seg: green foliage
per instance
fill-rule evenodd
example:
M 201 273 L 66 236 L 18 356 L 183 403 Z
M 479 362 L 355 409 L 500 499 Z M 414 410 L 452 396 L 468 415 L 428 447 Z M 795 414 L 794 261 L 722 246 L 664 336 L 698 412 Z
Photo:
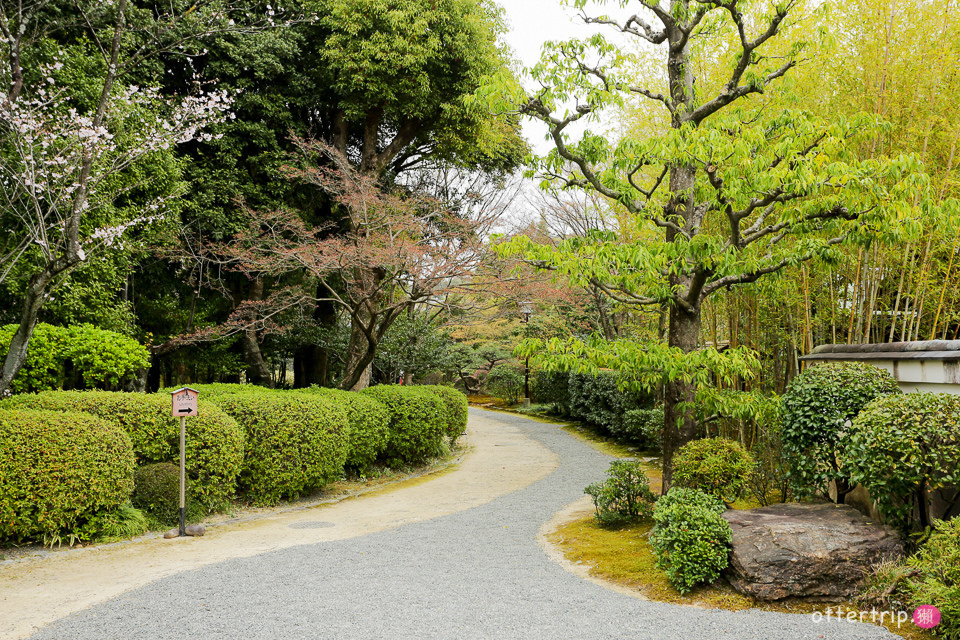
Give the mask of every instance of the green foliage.
M 134 456 L 128 435 L 110 422 L 85 414 L 47 411 L 11 410 L 0 410 L 0 539 L 18 539 L 58 536 L 72 531 L 98 513 L 115 509 L 126 502 L 133 488 Z
M 83 542 L 107 543 L 130 539 L 145 534 L 149 525 L 146 517 L 143 512 L 129 504 L 125 504 L 115 509 L 98 512 L 73 532 L 71 536 Z
M 751 493 L 762 506 L 770 504 L 772 496 L 776 493 L 779 502 L 785 502 L 791 497 L 791 490 L 789 478 L 789 467 L 784 457 L 780 422 L 761 424 L 758 435 L 750 452 L 754 464 L 747 481 L 747 486 Z
M 698 585 L 711 583 L 719 578 L 721 572 L 728 564 L 728 547 L 731 537 L 731 529 L 726 520 L 715 510 L 701 506 L 704 497 L 690 502 L 672 495 L 676 489 L 671 489 L 666 496 L 667 500 L 661 499 L 654 510 L 653 516 L 655 524 L 650 535 L 650 542 L 657 560 L 657 566 L 666 572 L 671 585 L 681 594 L 685 594 Z
M 599 524 L 608 526 L 620 523 L 640 520 L 651 516 L 656 498 L 649 487 L 649 479 L 646 475 L 640 462 L 631 460 L 616 460 L 609 466 L 607 479 L 602 482 L 589 485 L 583 491 L 592 497 L 595 508 L 595 516 Z
M 354 392 L 314 387 L 302 391 L 331 399 L 346 411 L 350 427 L 350 446 L 344 466 L 352 472 L 362 475 L 385 451 L 389 443 L 389 431 L 390 415 L 385 405 L 373 398 Z
M 653 403 L 643 394 L 637 393 L 625 388 L 624 381 L 616 373 L 608 371 L 598 371 L 590 373 L 570 372 L 568 381 L 570 414 L 574 417 L 587 421 L 613 436 L 626 439 L 628 427 L 625 423 L 625 413 Z M 634 418 L 644 418 L 635 414 Z
M 390 413 L 389 434 L 389 443 L 382 457 L 383 463 L 395 468 L 420 463 L 432 457 L 443 455 L 446 451 L 445 435 L 447 426 L 446 405 L 436 394 L 415 386 L 378 385 L 359 392 L 383 403 Z
M 388 380 L 397 380 L 401 372 L 405 374 L 412 374 L 415 381 L 419 381 L 426 375 L 445 369 L 448 363 L 448 352 L 451 342 L 450 336 L 426 316 L 421 314 L 410 317 L 404 313 L 392 324 L 378 344 L 373 367 Z
M 935 521 L 935 529 L 926 542 L 911 556 L 894 563 L 880 564 L 867 579 L 857 599 L 861 606 L 882 609 L 911 611 L 922 605 L 934 605 L 941 611 L 941 622 L 931 633 L 947 640 L 960 640 L 960 517 L 947 521 Z
M 644 448 L 654 451 L 659 451 L 662 447 L 664 424 L 664 409 L 661 404 L 649 409 L 628 409 L 623 416 L 622 425 L 619 430 L 610 429 L 613 436 L 619 439 L 636 444 Z
M 677 505 L 690 505 L 711 511 L 720 515 L 727 510 L 727 506 L 720 498 L 706 493 L 700 490 L 680 487 L 672 487 L 666 495 L 660 497 L 656 507 L 665 509 Z
M 848 483 L 848 473 L 842 470 L 841 456 L 850 433 L 849 424 L 866 405 L 879 396 L 900 393 L 897 383 L 888 372 L 865 363 L 839 363 L 815 366 L 807 369 L 791 381 L 783 397 L 783 425 L 781 438 L 784 452 L 789 462 L 791 480 L 798 494 L 809 495 L 814 493 L 827 494 L 829 480 Z
M 502 364 L 493 368 L 486 377 L 485 383 L 490 392 L 511 404 L 517 404 L 524 393 L 524 375 L 514 366 L 506 364 Z
M 334 398 L 313 394 L 260 390 L 219 396 L 211 399 L 244 428 L 247 438 L 247 449 L 239 484 L 249 498 L 258 504 L 272 504 L 283 498 L 295 498 L 341 476 L 350 448 L 350 424 L 346 410 Z
M 540 370 L 533 375 L 532 382 L 534 388 L 533 393 L 538 403 L 548 403 L 552 405 L 555 412 L 563 416 L 570 415 L 570 398 L 569 381 L 570 377 L 567 372 Z
M 441 385 L 426 385 L 417 387 L 437 395 L 445 404 L 444 416 L 446 421 L 445 433 L 452 444 L 466 432 L 469 405 L 465 395 L 452 387 Z
M 16 393 L 52 390 L 67 386 L 112 389 L 118 389 L 135 376 L 139 370 L 149 365 L 149 354 L 145 348 L 134 340 L 115 332 L 84 325 L 63 328 L 41 323 L 37 325 L 30 341 L 26 362 L 12 383 L 10 390 Z M 16 325 L 0 326 L 0 358 L 5 357 L 7 348 L 16 330 Z
M 134 473 L 134 489 L 131 501 L 133 506 L 147 513 L 164 525 L 171 525 L 179 522 L 179 466 L 171 463 L 152 463 L 137 468 Z M 190 482 L 187 478 L 187 509 L 190 509 Z
M 906 531 L 914 526 L 913 513 L 916 508 L 923 508 L 924 526 L 930 522 L 929 505 L 917 505 L 916 496 L 921 489 L 929 491 L 960 486 L 960 395 L 912 393 L 901 395 L 884 395 L 871 402 L 854 420 L 844 452 L 844 470 L 852 480 L 865 486 L 888 521 Z
M 39 409 L 88 413 L 119 424 L 129 435 L 139 464 L 168 462 L 179 458 L 179 420 L 170 416 L 170 396 L 164 393 L 148 394 L 90 391 L 54 391 L 37 394 L 22 394 L 3 401 L 0 407 Z M 209 509 L 221 509 L 234 494 L 237 478 L 244 460 L 244 432 L 240 425 L 211 402 L 200 398 L 199 416 L 187 418 L 186 469 L 192 480 L 192 495 L 197 502 Z
M 679 449 L 674 459 L 673 481 L 676 486 L 697 489 L 731 503 L 741 495 L 753 466 L 753 461 L 750 456 L 739 443 L 723 438 L 708 438 L 689 442 Z

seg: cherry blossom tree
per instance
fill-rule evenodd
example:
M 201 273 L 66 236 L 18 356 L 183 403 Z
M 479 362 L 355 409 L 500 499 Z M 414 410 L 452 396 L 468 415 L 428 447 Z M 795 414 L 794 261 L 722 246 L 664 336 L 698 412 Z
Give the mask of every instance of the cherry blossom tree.
M 274 19 L 272 9 L 251 19 L 250 13 L 216 1 L 200 9 L 169 5 L 170 13 L 161 15 L 131 5 L 128 0 L 65 3 L 49 0 L 0 2 L 1 85 L 7 88 L 0 97 L 0 198 L 4 208 L 4 241 L 0 246 L 0 284 L 16 270 L 26 279 L 19 323 L 0 370 L 0 393 L 5 393 L 25 360 L 29 342 L 42 307 L 57 285 L 96 251 L 119 248 L 128 229 L 161 220 L 176 192 L 139 202 L 139 212 L 130 217 L 106 215 L 120 199 L 128 196 L 150 178 L 119 180 L 147 158 L 185 142 L 204 138 L 203 129 L 226 114 L 231 99 L 223 91 L 199 89 L 192 95 L 164 96 L 155 88 L 138 86 L 129 80 L 153 55 L 186 52 L 185 46 L 215 33 L 239 29 L 268 28 Z M 64 49 L 48 54 L 58 41 L 51 35 L 71 21 L 100 54 L 103 71 L 98 90 L 90 105 L 83 91 L 60 79 Z

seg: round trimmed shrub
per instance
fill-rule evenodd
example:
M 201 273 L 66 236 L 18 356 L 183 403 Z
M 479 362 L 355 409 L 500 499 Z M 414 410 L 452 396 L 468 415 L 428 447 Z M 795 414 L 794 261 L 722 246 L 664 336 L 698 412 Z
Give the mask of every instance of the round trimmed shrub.
M 649 538 L 656 558 L 657 566 L 665 571 L 671 585 L 683 595 L 697 586 L 714 582 L 728 565 L 728 546 L 732 536 L 729 524 L 718 512 L 694 503 L 687 503 L 674 498 L 668 500 L 660 499 L 653 512 L 654 525 Z M 667 496 L 676 491 L 672 488 Z
M 921 515 L 921 528 L 932 522 L 928 501 L 919 501 L 920 492 L 960 486 L 960 396 L 944 394 L 913 393 L 883 396 L 870 403 L 851 424 L 851 435 L 844 451 L 844 472 L 849 474 L 853 482 L 862 484 L 870 493 L 880 510 L 891 524 L 907 531 L 915 526 L 914 513 Z
M 677 487 L 672 487 L 665 495 L 660 497 L 657 502 L 657 508 L 668 508 L 678 504 L 690 505 L 709 510 L 714 512 L 720 514 L 726 511 L 728 507 L 721 499 L 717 497 L 696 489 Z
M 798 495 L 827 494 L 830 481 L 836 481 L 838 492 L 838 503 L 852 487 L 847 474 L 843 471 L 841 458 L 849 432 L 849 424 L 867 404 L 881 396 L 901 393 L 894 378 L 885 370 L 863 363 L 831 363 L 808 368 L 790 382 L 783 397 L 783 425 L 781 433 L 784 454 L 789 462 L 791 480 Z
M 752 459 L 739 443 L 725 438 L 707 438 L 689 442 L 679 449 L 673 461 L 673 482 L 676 486 L 697 489 L 727 501 L 736 500 L 743 491 L 752 468 Z
M 18 395 L 0 402 L 0 407 L 15 407 L 88 413 L 117 423 L 128 433 L 139 465 L 179 459 L 179 420 L 170 416 L 170 394 L 148 394 L 90 391 L 53 391 L 32 395 Z M 233 495 L 244 458 L 244 433 L 239 424 L 210 401 L 200 399 L 199 416 L 187 418 L 187 440 L 186 453 L 187 471 L 192 481 L 192 497 L 207 509 L 221 509 Z
M 362 475 L 388 447 L 388 430 L 390 415 L 385 405 L 372 397 L 355 392 L 324 388 L 313 387 L 301 391 L 331 399 L 345 409 L 350 426 L 350 444 L 344 467 L 355 473 Z
M 465 433 L 467 426 L 469 405 L 466 397 L 463 393 L 452 387 L 440 385 L 423 385 L 418 388 L 435 394 L 444 402 L 446 423 L 445 432 L 451 443 L 455 442 L 459 437 Z
M 247 451 L 239 481 L 240 486 L 251 500 L 258 504 L 272 504 L 283 498 L 296 498 L 341 476 L 350 446 L 350 426 L 345 409 L 334 399 L 311 394 L 264 390 L 222 395 L 213 399 L 246 430 L 247 438 Z
M 134 457 L 129 438 L 118 426 L 90 415 L 51 411 L 1 410 L 0 415 L 0 538 L 27 538 L 56 535 L 70 531 L 99 512 L 116 509 L 126 502 L 133 488 Z
M 134 489 L 131 501 L 133 506 L 151 515 L 163 524 L 172 524 L 179 521 L 179 467 L 171 463 L 154 463 L 137 468 L 134 473 Z M 190 483 L 188 477 L 186 486 L 187 500 L 187 509 L 190 509 Z
M 445 453 L 445 433 L 447 422 L 444 415 L 446 406 L 437 395 L 416 387 L 387 385 L 379 385 L 359 392 L 381 402 L 386 406 L 390 414 L 388 445 L 382 457 L 385 464 L 392 467 L 416 464 Z

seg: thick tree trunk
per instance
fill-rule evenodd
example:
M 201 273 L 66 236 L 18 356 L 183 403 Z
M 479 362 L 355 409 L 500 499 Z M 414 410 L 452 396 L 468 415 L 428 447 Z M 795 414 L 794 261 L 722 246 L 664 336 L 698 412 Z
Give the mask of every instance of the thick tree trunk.
M 672 459 L 679 448 L 697 437 L 697 423 L 693 404 L 695 400 L 696 384 L 678 380 L 666 382 L 664 386 L 664 416 L 662 492 L 666 494 L 672 483 Z M 701 312 L 699 307 L 692 312 L 673 306 L 670 313 L 668 344 L 672 347 L 677 347 L 686 352 L 694 351 L 698 346 L 701 323 Z
M 342 389 L 354 391 L 361 390 L 370 386 L 372 375 L 372 363 L 377 345 L 371 345 L 359 321 L 354 320 L 351 327 L 351 333 L 348 347 L 343 379 L 340 385 Z M 370 322 L 369 318 L 362 318 L 362 322 L 366 323 Z

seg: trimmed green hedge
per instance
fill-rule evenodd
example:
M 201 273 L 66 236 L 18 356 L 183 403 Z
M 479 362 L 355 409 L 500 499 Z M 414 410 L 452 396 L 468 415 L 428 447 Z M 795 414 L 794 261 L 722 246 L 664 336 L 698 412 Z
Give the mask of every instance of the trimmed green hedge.
M 440 385 L 424 385 L 417 388 L 425 390 L 438 395 L 445 405 L 446 434 L 452 443 L 465 433 L 467 427 L 469 406 L 466 396 L 461 392 L 453 387 Z
M 850 438 L 844 451 L 844 471 L 850 475 L 852 481 L 865 486 L 888 521 L 906 531 L 915 528 L 914 514 L 916 509 L 923 509 L 920 529 L 933 521 L 928 501 L 920 505 L 919 492 L 960 486 L 960 395 L 912 393 L 910 394 L 881 396 L 868 405 L 852 423 Z
M 0 538 L 25 538 L 51 536 L 72 531 L 98 513 L 116 509 L 126 502 L 133 488 L 134 457 L 129 437 L 116 425 L 101 419 L 80 413 L 20 410 L 1 410 L 0 415 Z
M 700 490 L 723 500 L 733 502 L 742 494 L 753 465 L 752 459 L 739 443 L 725 438 L 706 438 L 692 441 L 682 446 L 678 451 L 673 462 L 673 481 L 675 486 Z
M 17 408 L 80 412 L 94 415 L 119 424 L 129 435 L 138 464 L 175 461 L 179 459 L 179 421 L 171 416 L 169 395 L 89 391 L 53 391 L 36 394 L 21 394 L 0 402 L 0 408 Z M 187 469 L 192 481 L 192 496 L 207 509 L 221 509 L 233 495 L 244 457 L 244 433 L 239 424 L 215 405 L 200 398 L 200 416 L 187 419 Z
M 347 411 L 335 399 L 313 394 L 263 390 L 248 391 L 211 398 L 242 425 L 247 435 L 247 452 L 239 482 L 241 489 L 257 504 L 270 504 L 284 498 L 295 498 L 310 490 L 318 488 L 342 474 L 350 446 L 350 427 Z
M 344 466 L 353 473 L 362 474 L 382 455 L 388 446 L 390 415 L 385 405 L 371 397 L 354 392 L 325 388 L 312 387 L 301 391 L 330 399 L 345 409 L 350 426 L 350 446 Z
M 149 365 L 149 354 L 146 348 L 134 340 L 121 334 L 85 324 L 66 328 L 41 323 L 37 325 L 31 338 L 26 362 L 13 381 L 10 389 L 15 393 L 43 391 L 71 387 L 118 389 L 135 376 L 138 370 Z M 17 325 L 0 326 L 0 358 L 4 358 Z
M 366 389 L 360 392 L 381 402 L 387 407 L 391 414 L 388 445 L 382 457 L 384 463 L 392 467 L 421 463 L 431 457 L 445 454 L 445 436 L 448 423 L 446 416 L 446 404 L 434 393 L 415 386 L 403 386 L 381 385 Z

